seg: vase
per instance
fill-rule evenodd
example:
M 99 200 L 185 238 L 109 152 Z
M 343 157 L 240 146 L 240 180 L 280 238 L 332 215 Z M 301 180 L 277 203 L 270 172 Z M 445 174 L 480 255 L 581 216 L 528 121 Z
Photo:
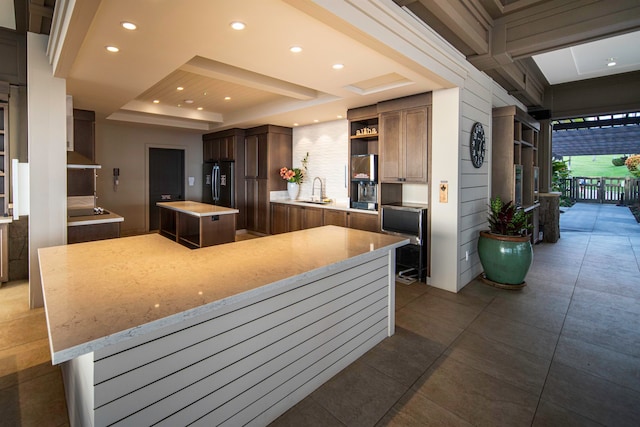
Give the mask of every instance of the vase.
M 525 286 L 524 279 L 533 261 L 533 251 L 529 236 L 508 236 L 482 231 L 478 241 L 478 254 L 484 270 L 484 274 L 487 279 L 492 282 L 509 286 Z
M 287 189 L 289 196 L 290 200 L 295 200 L 299 197 L 298 196 L 300 190 L 300 187 L 298 183 L 292 182 L 287 182 Z

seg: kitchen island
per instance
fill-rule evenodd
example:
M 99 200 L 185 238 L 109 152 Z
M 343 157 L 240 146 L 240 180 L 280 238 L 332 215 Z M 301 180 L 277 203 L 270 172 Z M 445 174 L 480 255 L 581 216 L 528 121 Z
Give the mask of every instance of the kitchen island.
M 240 211 L 236 209 L 191 201 L 175 201 L 173 202 L 161 202 L 155 203 L 160 209 L 160 223 L 159 230 L 160 234 L 188 247 L 193 248 L 200 248 L 225 243 L 235 242 L 236 216 Z
M 39 249 L 39 258 L 53 364 L 62 364 L 71 425 L 186 425 L 197 420 L 204 425 L 266 425 L 394 331 L 394 249 L 407 243 L 407 239 L 340 227 L 329 226 L 192 250 L 156 234 Z

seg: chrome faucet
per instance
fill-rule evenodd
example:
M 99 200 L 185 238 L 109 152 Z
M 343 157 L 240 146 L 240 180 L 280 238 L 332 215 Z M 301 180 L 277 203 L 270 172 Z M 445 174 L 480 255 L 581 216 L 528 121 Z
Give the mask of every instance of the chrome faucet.
M 314 198 L 315 192 L 315 185 L 317 179 L 320 183 L 320 196 L 321 200 L 325 199 L 325 193 L 324 189 L 323 182 L 320 177 L 315 177 L 313 182 L 312 193 L 312 199 Z

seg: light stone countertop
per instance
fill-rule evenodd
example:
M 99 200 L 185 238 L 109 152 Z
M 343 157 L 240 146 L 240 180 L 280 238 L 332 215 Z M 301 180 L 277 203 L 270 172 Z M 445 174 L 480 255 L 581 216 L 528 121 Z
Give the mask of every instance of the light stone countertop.
M 261 294 L 293 282 L 296 276 L 308 276 L 329 272 L 336 263 L 353 262 L 353 258 L 404 245 L 409 240 L 393 236 L 333 226 L 327 226 L 192 250 L 156 234 L 145 235 L 38 249 L 52 360 L 56 364 L 131 338 Z
M 93 215 L 80 216 L 72 217 L 68 217 L 67 224 L 69 226 L 77 226 L 92 225 L 108 223 L 119 222 L 123 222 L 125 218 L 111 211 L 107 214 Z
M 240 210 L 221 206 L 192 201 L 175 201 L 173 202 L 160 202 L 156 203 L 157 206 L 166 208 L 193 216 L 202 217 L 229 214 L 238 214 Z
M 283 199 L 273 199 L 269 201 L 272 203 L 276 203 L 294 205 L 308 207 L 314 207 L 352 212 L 362 213 L 366 214 L 377 215 L 378 211 L 367 210 L 361 209 L 357 209 L 349 207 L 347 203 L 337 203 L 334 201 L 330 203 L 319 203 L 307 202 L 299 200 Z
M 11 223 L 13 222 L 13 218 L 10 216 L 0 216 L 0 224 L 7 223 Z

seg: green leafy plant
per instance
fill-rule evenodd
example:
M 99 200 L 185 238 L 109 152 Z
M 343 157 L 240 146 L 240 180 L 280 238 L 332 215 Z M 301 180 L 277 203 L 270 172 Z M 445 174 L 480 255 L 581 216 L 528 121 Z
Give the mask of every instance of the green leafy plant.
M 532 227 L 529 221 L 531 214 L 516 206 L 510 201 L 505 204 L 499 196 L 490 201 L 490 209 L 488 219 L 491 233 L 512 236 L 524 236 L 528 235 Z
M 560 198 L 560 206 L 571 207 L 573 203 L 570 198 L 566 195 L 565 191 L 566 181 L 570 176 L 570 171 L 566 161 L 562 160 L 554 160 L 552 163 L 552 191 L 559 192 L 561 193 Z
M 628 157 L 627 156 L 623 156 L 621 157 L 617 157 L 612 159 L 612 164 L 615 166 L 624 166 L 625 164 L 625 162 Z

